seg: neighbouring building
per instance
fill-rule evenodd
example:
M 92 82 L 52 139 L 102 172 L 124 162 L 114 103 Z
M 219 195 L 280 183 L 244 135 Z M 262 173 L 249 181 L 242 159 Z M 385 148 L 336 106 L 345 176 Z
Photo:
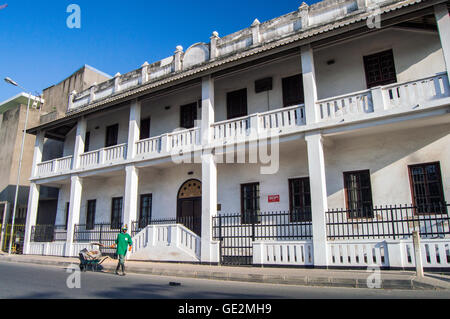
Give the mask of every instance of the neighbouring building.
M 304 3 L 295 11 L 263 23 L 255 20 L 249 28 L 221 37 L 214 31 L 208 43 L 196 43 L 184 51 L 179 45 L 172 56 L 151 64 L 145 63 L 138 69 L 70 94 L 64 117 L 33 127 L 28 133 L 37 135 L 32 168 L 24 253 L 28 254 L 73 256 L 93 242 L 111 244 L 122 224 L 128 225 L 135 241 L 130 259 L 141 260 L 237 264 L 331 267 L 365 267 L 373 264 L 387 268 L 408 268 L 414 266 L 411 235 L 414 230 L 420 231 L 425 268 L 450 268 L 450 236 L 447 200 L 450 195 L 450 90 L 448 74 L 450 59 L 450 21 L 447 1 L 437 0 L 326 0 L 309 6 Z M 39 191 L 43 187 L 59 188 L 56 223 L 47 225 L 38 223 Z M 62 157 L 45 160 L 44 140 L 53 138 L 64 142 Z
M 9 242 L 16 189 L 18 168 L 28 101 L 29 94 L 21 93 L 12 98 L 0 103 L 0 139 L 2 143 L 0 157 L 0 227 L 1 231 L 0 244 L 0 249 L 7 250 L 9 246 Z M 109 76 L 86 65 L 60 83 L 44 90 L 41 97 L 31 96 L 27 127 L 33 127 L 45 123 L 63 116 L 67 110 L 67 103 L 70 93 L 74 90 L 85 90 L 95 83 L 107 80 Z M 17 211 L 15 217 L 15 231 L 22 240 L 25 226 L 30 182 L 29 178 L 32 170 L 35 136 L 27 134 L 25 139 L 19 187 Z M 39 210 L 37 220 L 38 224 L 51 224 L 55 222 L 59 188 L 45 186 L 40 189 Z M 44 141 L 44 152 L 43 161 L 63 156 L 63 141 L 58 135 Z

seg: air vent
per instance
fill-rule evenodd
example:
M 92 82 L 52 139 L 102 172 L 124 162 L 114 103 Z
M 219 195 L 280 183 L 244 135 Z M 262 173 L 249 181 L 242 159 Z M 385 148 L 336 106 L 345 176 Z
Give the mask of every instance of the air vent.
M 255 81 L 255 93 L 259 93 L 272 90 L 273 85 L 272 82 L 273 82 L 272 77 L 267 77 L 269 78 L 266 78 Z

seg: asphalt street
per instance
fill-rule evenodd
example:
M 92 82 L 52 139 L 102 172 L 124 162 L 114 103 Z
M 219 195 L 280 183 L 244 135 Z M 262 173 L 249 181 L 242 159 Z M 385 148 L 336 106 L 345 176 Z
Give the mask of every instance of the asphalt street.
M 164 277 L 147 275 L 129 274 L 124 277 L 106 273 L 99 273 L 87 272 L 80 275 L 80 288 L 69 289 L 66 282 L 72 273 L 60 267 L 44 266 L 4 262 L 0 262 L 0 299 L 85 299 L 189 299 L 313 299 L 348 299 L 383 298 L 387 299 L 400 298 L 450 298 L 450 290 L 414 290 L 416 291 L 343 288 L 311 287 L 219 281 L 198 279 Z M 71 284 L 76 284 L 75 277 L 71 277 Z M 181 283 L 173 287 L 170 282 Z

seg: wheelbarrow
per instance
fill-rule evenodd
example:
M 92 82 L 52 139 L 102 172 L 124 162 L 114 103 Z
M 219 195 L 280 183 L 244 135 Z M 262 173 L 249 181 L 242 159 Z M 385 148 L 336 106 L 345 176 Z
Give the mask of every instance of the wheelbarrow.
M 80 266 L 80 270 L 85 272 L 89 269 L 95 272 L 100 270 L 100 266 L 105 260 L 109 258 L 108 256 L 102 256 L 102 254 L 100 250 L 93 249 L 89 250 L 86 248 L 79 252 Z M 103 245 L 95 243 L 92 243 L 91 246 L 96 246 L 103 247 Z

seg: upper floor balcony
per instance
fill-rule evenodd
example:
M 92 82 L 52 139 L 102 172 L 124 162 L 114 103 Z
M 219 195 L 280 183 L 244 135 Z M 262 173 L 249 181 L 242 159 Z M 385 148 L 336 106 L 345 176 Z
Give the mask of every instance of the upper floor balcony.
M 199 127 L 167 133 L 135 142 L 135 153 L 129 158 L 128 144 L 124 143 L 87 152 L 80 154 L 79 167 L 75 169 L 73 165 L 73 155 L 44 162 L 37 164 L 36 179 L 101 168 L 108 166 L 168 157 L 182 153 L 194 152 L 206 148 L 255 141 L 262 138 L 280 137 L 306 131 L 312 128 L 327 127 L 341 123 L 362 122 L 369 119 L 378 118 L 428 109 L 450 102 L 450 90 L 448 74 L 442 73 L 437 75 L 403 83 L 391 84 L 353 93 L 320 100 L 316 101 L 315 110 L 317 117 L 316 123 L 306 123 L 305 105 L 298 105 L 213 123 L 210 128 L 211 139 L 209 144 L 202 144 L 201 131 Z
M 408 23 L 394 24 L 369 33 L 354 34 L 350 37 L 335 38 L 329 43 L 323 41 L 319 44 L 298 46 L 264 58 L 230 65 L 228 69 L 205 71 L 210 67 L 200 64 L 204 73 L 194 76 L 196 65 L 192 64 L 193 52 L 200 50 L 198 44 L 182 54 L 178 49 L 174 57 L 129 73 L 93 87 L 88 91 L 72 95 L 69 104 L 66 123 L 63 118 L 59 124 L 45 124 L 33 132 L 41 134 L 35 149 L 35 160 L 32 179 L 36 180 L 134 163 L 151 164 L 153 160 L 165 160 L 177 155 L 198 154 L 204 150 L 231 146 L 269 138 L 281 138 L 319 130 L 338 130 L 357 123 L 354 127 L 399 118 L 407 119 L 417 116 L 440 115 L 450 103 L 450 90 L 445 57 L 447 53 L 441 42 L 439 26 L 433 14 L 429 11 L 409 17 Z M 64 152 L 57 158 L 42 162 L 42 140 L 54 136 L 64 141 Z M 193 77 L 173 85 L 169 80 L 170 74 L 183 74 L 183 67 Z M 265 33 L 270 24 L 265 24 L 258 30 L 254 25 L 250 30 L 237 34 L 235 40 L 249 36 L 250 31 Z M 225 37 L 220 41 L 212 41 L 208 52 L 212 53 L 213 44 L 220 48 L 226 43 L 234 43 L 230 37 Z M 296 15 L 289 15 L 280 20 L 288 26 L 296 21 Z M 208 57 L 212 62 L 229 55 L 219 49 L 217 55 Z M 231 46 L 233 55 L 239 50 Z M 273 24 L 275 29 L 284 24 Z M 295 29 L 285 34 L 295 34 Z

